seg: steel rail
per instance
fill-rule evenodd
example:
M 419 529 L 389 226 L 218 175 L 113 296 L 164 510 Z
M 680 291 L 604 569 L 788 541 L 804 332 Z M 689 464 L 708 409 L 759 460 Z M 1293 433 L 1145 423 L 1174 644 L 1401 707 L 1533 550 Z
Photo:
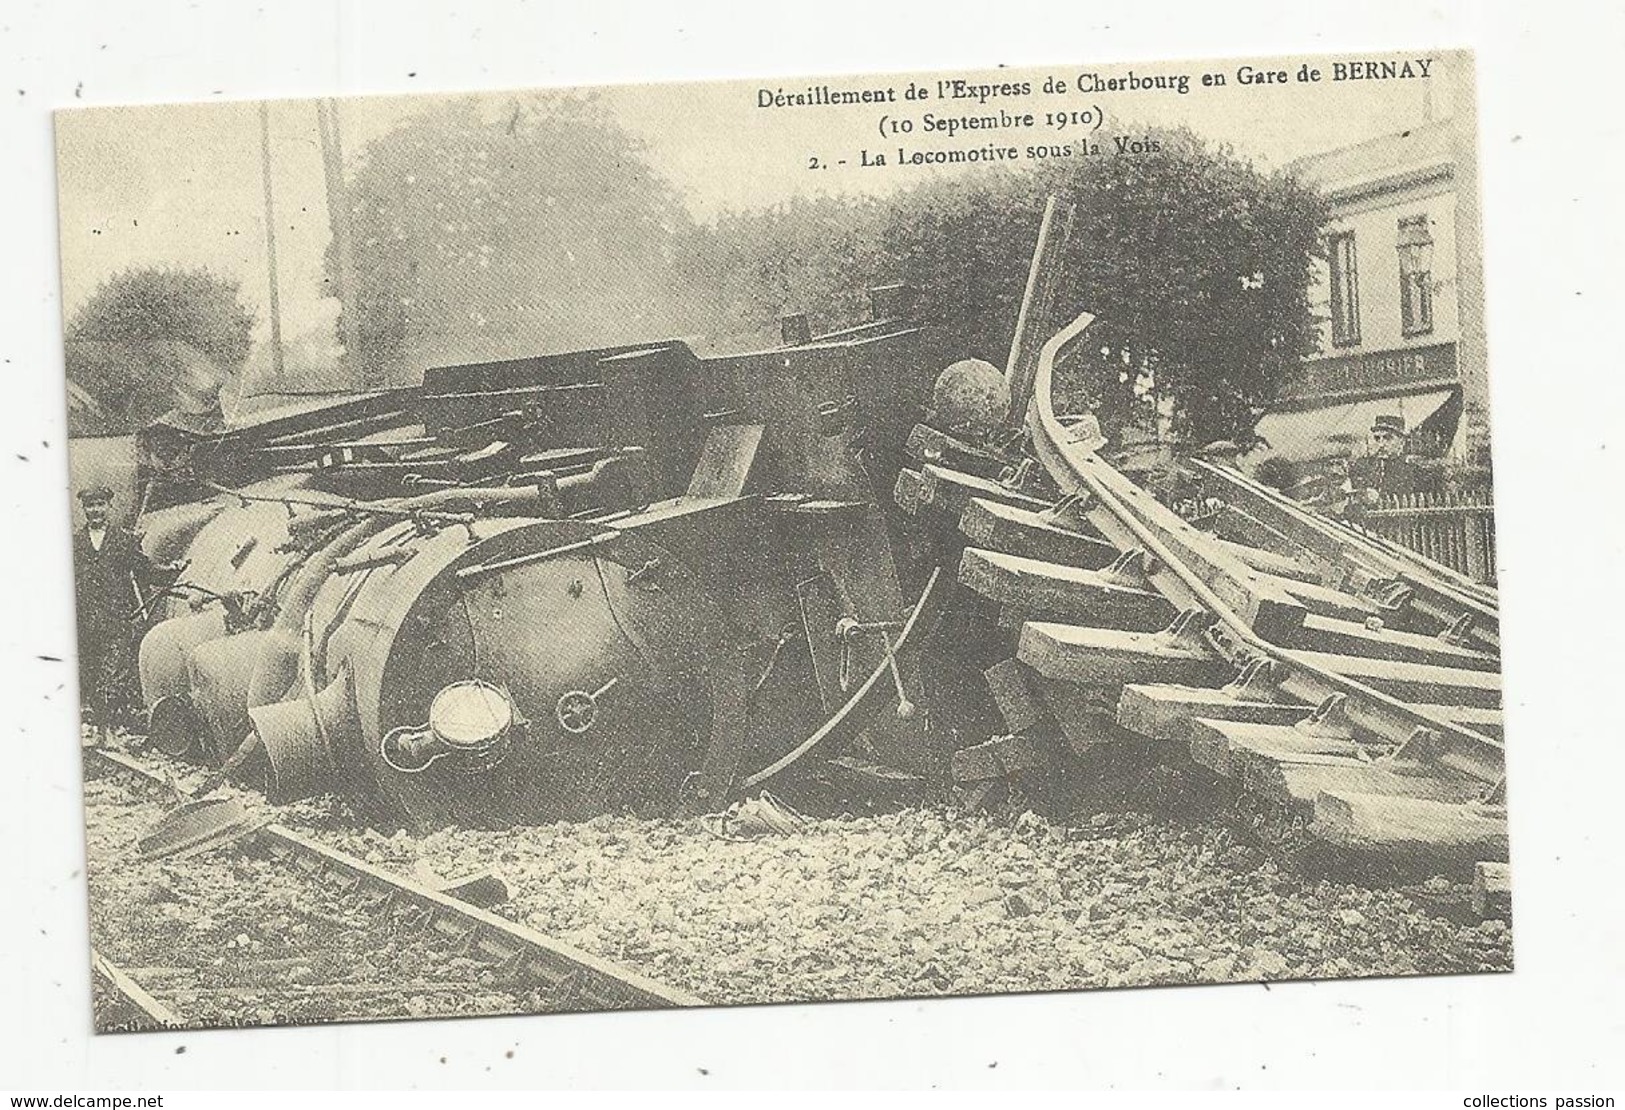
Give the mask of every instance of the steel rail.
M 1405 757 L 1435 762 L 1490 784 L 1501 782 L 1504 772 L 1504 745 L 1454 723 L 1420 711 L 1388 695 L 1308 661 L 1262 638 L 1207 581 L 1190 569 L 1155 526 L 1133 509 L 1118 490 L 1122 479 L 1093 453 L 1072 441 L 1054 413 L 1051 393 L 1055 360 L 1061 351 L 1093 322 L 1093 314 L 1083 313 L 1049 339 L 1041 350 L 1027 422 L 1037 457 L 1063 494 L 1078 496 L 1091 522 L 1122 551 L 1140 547 L 1155 557 L 1151 580 L 1179 608 L 1200 610 L 1218 618 L 1206 635 L 1211 646 L 1234 665 L 1252 657 L 1269 660 L 1271 681 L 1286 693 L 1313 706 L 1336 694 L 1344 696 L 1346 713 L 1357 727 L 1396 744 Z
M 381 890 L 395 900 L 413 904 L 433 915 L 430 927 L 457 935 L 473 950 L 496 962 L 529 969 L 543 984 L 568 985 L 576 1010 L 651 1009 L 709 1005 L 705 999 L 665 984 L 431 888 L 408 877 L 393 874 L 282 825 L 272 822 L 251 834 L 273 856 L 309 873 L 332 872 Z M 181 793 L 169 778 L 129 755 L 98 748 L 85 748 L 87 755 L 138 775 L 152 783 Z
M 1401 580 L 1413 592 L 1412 607 L 1448 628 L 1464 615 L 1471 615 L 1471 625 L 1463 636 L 1493 651 L 1499 651 L 1498 608 L 1481 594 L 1432 573 L 1432 564 L 1391 549 L 1397 546 L 1357 531 L 1343 523 L 1327 519 L 1235 471 L 1194 458 L 1188 462 L 1201 476 L 1220 482 L 1245 500 L 1237 506 L 1245 511 L 1262 509 L 1268 516 L 1260 519 L 1321 558 L 1344 564 L 1360 563 Z
M 93 946 L 90 953 L 93 973 L 121 998 L 159 1029 L 186 1029 L 188 1022 L 153 996 L 123 970 L 103 956 Z M 98 1032 L 115 1031 L 98 1024 Z M 128 1031 L 135 1031 L 136 1026 L 130 1026 Z M 92 1014 L 94 1021 L 99 1015 Z

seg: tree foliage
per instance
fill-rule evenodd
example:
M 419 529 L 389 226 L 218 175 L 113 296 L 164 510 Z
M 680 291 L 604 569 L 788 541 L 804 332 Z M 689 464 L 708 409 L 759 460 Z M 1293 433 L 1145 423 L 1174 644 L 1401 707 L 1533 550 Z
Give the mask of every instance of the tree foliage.
M 764 327 L 776 311 L 832 304 L 850 310 L 852 293 L 876 282 L 905 281 L 919 287 L 921 307 L 964 353 L 1002 365 L 1011 341 L 1045 200 L 1052 193 L 1076 205 L 1077 217 L 1066 258 L 1062 312 L 1091 311 L 1098 319 L 1059 373 L 1073 403 L 1096 397 L 1108 432 L 1131 420 L 1148 420 L 1160 402 L 1177 433 L 1202 443 L 1226 437 L 1248 443 L 1258 414 L 1268 408 L 1278 387 L 1317 342 L 1308 296 L 1325 208 L 1318 194 L 1284 173 L 1267 174 L 1182 128 L 1140 134 L 1155 149 L 1143 154 L 1072 157 L 1028 171 L 999 170 L 923 183 L 886 200 L 826 198 L 718 220 L 709 249 L 697 252 L 715 272 L 734 275 L 719 291 L 722 319 L 737 328 Z
M 868 286 L 901 281 L 918 287 L 922 309 L 960 352 L 1002 365 L 1010 343 L 1045 200 L 1052 194 L 1074 203 L 1078 215 L 1066 257 L 1061 312 L 1092 311 L 1098 321 L 1060 369 L 1065 405 L 1095 398 L 1107 432 L 1162 414 L 1191 441 L 1251 440 L 1253 424 L 1316 339 L 1307 295 L 1325 210 L 1319 195 L 1284 173 L 1267 173 L 1184 129 L 1136 133 L 1145 152 L 1118 155 L 1104 136 L 1102 153 L 927 181 L 892 195 L 798 197 L 775 207 L 721 214 L 712 225 L 692 222 L 676 192 L 650 169 L 639 145 L 590 99 L 531 96 L 495 114 L 472 99 L 439 104 L 366 147 L 349 188 L 356 284 L 350 300 L 370 378 L 400 384 L 428 365 L 683 335 L 751 342 L 772 335 L 782 312 L 808 311 L 817 329 L 861 319 Z
M 348 189 L 356 286 L 352 294 L 361 357 L 369 379 L 403 385 L 431 364 L 625 342 L 693 327 L 692 310 L 674 273 L 674 252 L 690 221 L 675 191 L 649 170 L 638 144 L 589 98 L 535 96 L 514 99 L 500 115 L 491 115 L 472 97 L 443 101 L 366 146 Z M 336 261 L 329 251 L 328 276 L 336 276 Z
M 202 364 L 216 377 L 215 387 L 241 371 L 250 350 L 254 313 L 242 303 L 239 283 L 204 268 L 190 269 L 139 267 L 122 271 L 106 281 L 74 312 L 65 329 L 68 378 L 77 388 L 74 434 L 121 434 L 153 421 L 176 404 L 176 384 L 192 386 Z

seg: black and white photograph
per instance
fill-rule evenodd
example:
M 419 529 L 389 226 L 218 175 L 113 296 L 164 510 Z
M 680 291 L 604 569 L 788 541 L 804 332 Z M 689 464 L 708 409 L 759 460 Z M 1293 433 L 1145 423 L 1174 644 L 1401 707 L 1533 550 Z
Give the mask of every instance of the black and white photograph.
M 1473 57 L 1437 52 L 69 110 L 55 117 L 94 1023 L 104 1032 L 1511 971 L 1513 932 Z

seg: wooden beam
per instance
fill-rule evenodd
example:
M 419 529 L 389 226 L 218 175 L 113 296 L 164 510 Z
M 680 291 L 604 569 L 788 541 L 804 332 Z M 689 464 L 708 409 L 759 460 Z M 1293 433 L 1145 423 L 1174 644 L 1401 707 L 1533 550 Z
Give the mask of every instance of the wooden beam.
M 1266 579 L 1209 533 L 1202 532 L 1093 454 L 1076 453 L 1066 456 L 1062 470 L 1070 470 L 1084 488 L 1069 490 L 1080 498 L 1077 510 L 1118 550 L 1153 549 L 1158 556 L 1148 571 L 1152 584 L 1179 608 L 1212 608 L 1181 572 L 1165 564 L 1175 560 L 1256 635 L 1272 641 L 1302 624 L 1307 611 L 1304 605 L 1276 584 L 1276 579 Z
M 1219 685 L 1232 677 L 1232 669 L 1203 648 L 1168 632 L 1132 632 L 1047 622 L 1029 622 L 1022 627 L 1016 657 L 1045 676 L 1092 686 L 1117 686 L 1130 682 L 1159 682 L 1198 685 Z
M 1254 569 L 1275 576 L 1305 583 L 1319 583 L 1319 576 L 1313 568 L 1307 567 L 1296 558 L 1263 545 L 1235 541 L 1216 537 L 1217 541 L 1222 547 Z
M 1291 725 L 1309 715 L 1311 707 L 1238 698 L 1226 688 L 1205 688 L 1175 685 L 1131 684 L 1123 687 L 1116 711 L 1116 722 L 1127 730 L 1150 739 L 1182 743 L 1189 743 L 1193 719 L 1200 717 L 1215 720 L 1236 720 L 1262 724 Z
M 922 498 L 923 476 L 919 471 L 904 467 L 899 472 L 894 485 L 893 500 L 902 511 L 911 516 L 920 516 L 922 511 Z
M 1450 803 L 1412 798 L 1385 797 L 1347 791 L 1324 791 L 1315 799 L 1310 833 L 1327 842 L 1349 850 L 1402 863 L 1423 865 L 1432 870 L 1465 873 L 1478 861 L 1506 862 L 1508 855 L 1507 827 L 1504 808 Z
M 1097 626 L 1152 632 L 1166 627 L 1175 615 L 1171 605 L 1157 592 L 1125 585 L 1103 572 L 1044 562 L 972 547 L 963 551 L 958 581 L 985 598 L 1019 608 L 1037 617 L 1085 621 Z
M 1077 530 L 1057 518 L 997 501 L 977 497 L 971 500 L 959 520 L 959 531 L 976 546 L 1033 559 L 1092 569 L 1108 566 L 1119 554 L 1118 550 L 1105 541 Z

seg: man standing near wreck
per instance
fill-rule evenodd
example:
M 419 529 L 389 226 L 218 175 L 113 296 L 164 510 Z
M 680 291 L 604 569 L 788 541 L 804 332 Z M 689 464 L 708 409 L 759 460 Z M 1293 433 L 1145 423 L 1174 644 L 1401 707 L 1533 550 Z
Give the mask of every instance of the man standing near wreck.
M 136 535 L 111 521 L 112 490 L 99 484 L 82 490 L 78 495 L 86 525 L 75 533 L 73 548 L 77 610 L 81 700 L 91 708 L 92 720 L 98 730 L 109 731 L 129 685 L 134 615 L 145 600 L 151 569 Z
M 1399 415 L 1381 414 L 1374 417 L 1370 431 L 1372 449 L 1370 454 L 1350 460 L 1349 480 L 1352 491 L 1351 509 L 1374 509 L 1383 497 L 1398 496 L 1437 491 L 1440 484 L 1440 468 L 1434 460 L 1419 459 L 1407 454 L 1407 435 L 1404 419 Z

